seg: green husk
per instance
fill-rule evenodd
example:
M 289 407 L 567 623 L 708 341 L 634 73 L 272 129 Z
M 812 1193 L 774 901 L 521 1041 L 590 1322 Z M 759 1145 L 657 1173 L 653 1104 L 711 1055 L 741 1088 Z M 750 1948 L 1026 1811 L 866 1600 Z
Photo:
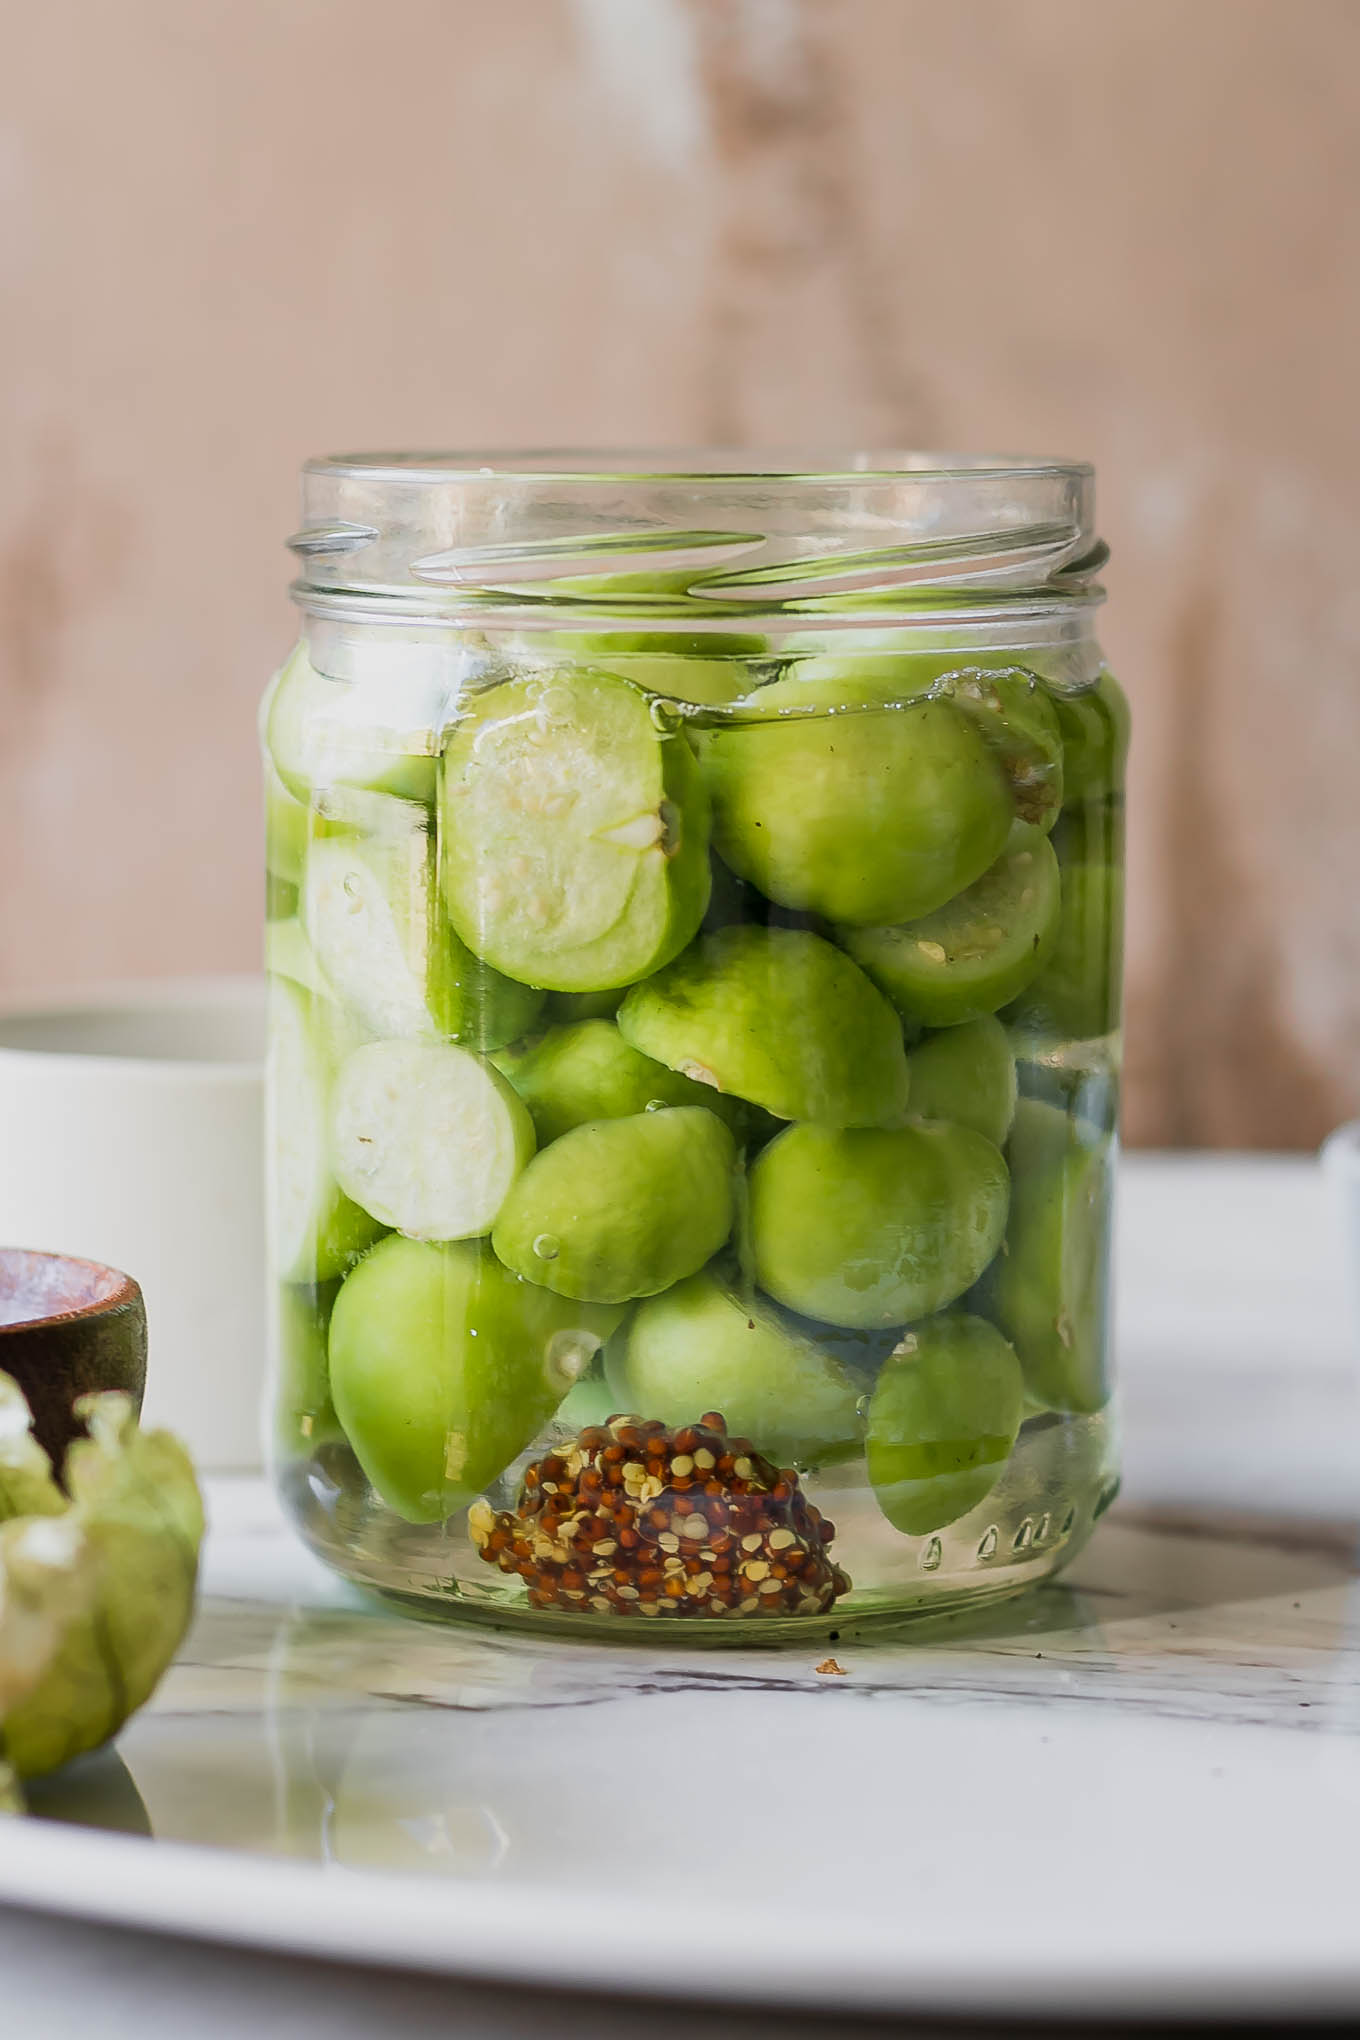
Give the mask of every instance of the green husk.
M 108 1741 L 154 1691 L 188 1628 L 193 1609 L 204 1514 L 189 1455 L 169 1433 L 139 1430 L 128 1397 L 114 1392 L 82 1398 L 75 1407 L 91 1433 L 71 1446 L 64 1465 L 64 1493 L 27 1427 L 28 1408 L 15 1382 L 0 1373 L 0 1808 L 5 1804 L 4 1773 L 39 1776 Z

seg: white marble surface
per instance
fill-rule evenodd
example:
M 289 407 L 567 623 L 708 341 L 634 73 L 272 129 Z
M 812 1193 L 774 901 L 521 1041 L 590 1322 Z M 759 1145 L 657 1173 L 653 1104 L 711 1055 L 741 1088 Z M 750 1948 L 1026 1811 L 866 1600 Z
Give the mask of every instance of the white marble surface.
M 201 1928 L 188 1894 L 203 1864 L 242 1863 L 281 1944 L 552 1984 L 568 1946 L 574 1983 L 833 2005 L 934 2012 L 1305 2009 L 1360 2004 L 1352 1841 L 1360 1811 L 1360 1646 L 1354 1578 L 1360 1495 L 1360 1411 L 1339 1259 L 1320 1172 L 1306 1162 L 1137 1160 L 1124 1180 L 1120 1316 L 1127 1440 L 1125 1495 L 1064 1581 L 984 1616 L 881 1642 L 835 1646 L 845 1677 L 819 1676 L 814 1651 L 716 1653 L 532 1644 L 413 1622 L 350 1595 L 290 1540 L 258 1483 L 216 1480 L 199 1624 L 153 1706 L 123 1734 L 117 1755 L 44 1787 L 38 1807 L 55 1821 L 151 1832 L 160 1850 L 90 1835 L 80 1846 L 95 1896 L 71 1896 L 69 1825 L 28 1826 L 25 1835 L 69 1852 L 31 1858 L 28 1897 Z M 335 2009 L 316 2032 L 376 2031 L 373 2005 L 426 1987 L 369 1977 L 350 1999 L 330 1968 L 291 1972 L 280 2002 Z M 176 1869 L 158 1914 L 121 1901 L 151 1857 Z M 22 1993 L 26 1922 L 0 1910 L 0 1959 Z M 266 1957 L 199 1952 L 196 1960 L 255 1991 Z M 173 2013 L 189 1952 L 163 1964 L 180 1982 L 136 2009 L 139 2034 Z M 482 2030 L 519 2032 L 504 1998 L 479 2000 Z M 82 1928 L 78 1945 L 116 1965 L 117 1936 Z M 106 2022 L 132 2002 L 97 1985 Z M 249 1903 L 220 1927 L 250 1939 Z M 55 1926 L 33 1927 L 48 1974 Z

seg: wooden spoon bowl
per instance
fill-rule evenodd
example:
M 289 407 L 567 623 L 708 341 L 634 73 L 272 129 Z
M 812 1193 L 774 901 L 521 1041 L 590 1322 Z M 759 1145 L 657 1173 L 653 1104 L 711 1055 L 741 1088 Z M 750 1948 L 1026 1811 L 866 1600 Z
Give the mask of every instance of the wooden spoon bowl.
M 128 1394 L 139 1414 L 145 1383 L 147 1340 L 145 1307 L 138 1283 L 118 1271 L 88 1260 L 15 1248 L 0 1248 L 0 1370 L 15 1379 L 29 1402 L 35 1435 L 59 1472 L 68 1446 L 86 1428 L 73 1411 L 75 1400 L 88 1393 L 117 1390 Z

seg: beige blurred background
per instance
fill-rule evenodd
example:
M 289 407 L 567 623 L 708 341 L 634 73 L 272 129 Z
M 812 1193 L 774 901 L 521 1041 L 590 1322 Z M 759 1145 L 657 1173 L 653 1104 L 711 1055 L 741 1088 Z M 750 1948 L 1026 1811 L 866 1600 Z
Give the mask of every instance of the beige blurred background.
M 295 468 L 309 452 L 375 445 L 830 441 L 1059 452 L 1097 461 L 1111 563 L 1105 641 L 1134 701 L 1127 1132 L 1140 1143 L 1304 1146 L 1360 1104 L 1360 320 L 1360 6 L 1342 0 L 578 0 L 0 0 L 0 989 L 254 964 L 260 891 L 253 704 L 290 631 L 283 538 L 295 521 Z

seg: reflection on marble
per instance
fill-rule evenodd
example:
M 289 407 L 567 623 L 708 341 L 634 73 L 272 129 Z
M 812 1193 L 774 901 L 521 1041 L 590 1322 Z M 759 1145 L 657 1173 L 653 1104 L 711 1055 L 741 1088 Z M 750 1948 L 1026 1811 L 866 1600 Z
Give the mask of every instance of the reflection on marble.
M 1351 1377 L 1298 1364 L 1285 1395 L 1250 1368 L 1199 1373 L 1143 1361 L 1126 1397 L 1132 1485 L 1065 1579 L 1011 1603 L 857 1640 L 848 1624 L 833 1647 L 844 1678 L 817 1672 L 823 1649 L 716 1652 L 540 1641 L 415 1621 L 332 1580 L 291 1537 L 259 1482 L 216 1482 L 201 1615 L 176 1669 L 118 1744 L 127 1790 L 107 1760 L 38 1794 L 38 1813 L 331 1865 L 527 1881 L 606 1878 L 673 1863 L 678 1829 L 720 1821 L 723 1859 L 793 1901 L 813 1900 L 826 1862 L 877 1864 L 859 1905 L 902 1904 L 926 1866 L 953 1851 L 966 1874 L 969 1839 L 993 1861 L 1043 1860 L 1076 1868 L 1105 1835 L 1152 1859 L 1184 1821 L 1270 1826 L 1272 1849 L 1307 1848 L 1311 1822 L 1360 1806 L 1360 1641 L 1355 1593 L 1357 1410 Z
M 657 1814 L 675 1792 L 729 1797 L 728 1839 L 777 1863 L 784 1827 L 761 1827 L 796 1782 L 868 1809 L 879 1791 L 865 1758 L 902 1756 L 884 1782 L 889 1807 L 913 1794 L 908 1752 L 930 1742 L 945 1707 L 1009 1746 L 1024 1706 L 1026 1732 L 1001 1754 L 1004 1769 L 1034 1743 L 1062 1745 L 1069 1721 L 1127 1730 L 1134 1762 L 1153 1722 L 1356 1734 L 1350 1537 L 1253 1524 L 1114 1520 L 1065 1584 L 902 1644 L 836 1645 L 844 1679 L 818 1675 L 812 1653 L 711 1655 L 536 1645 L 418 1624 L 380 1609 L 208 1599 L 188 1655 L 151 1711 L 124 1736 L 121 1751 L 156 1835 L 346 1864 L 463 1874 L 547 1874 L 563 1849 L 580 1875 L 614 1862 L 620 1829 L 638 1841 L 661 1834 Z M 849 1839 L 836 1819 L 824 1835 L 827 1850 Z M 1036 1704 L 1049 1727 L 1031 1733 Z
M 147 1808 L 127 1768 L 115 1749 L 108 1748 L 80 1758 L 51 1776 L 27 1782 L 24 1795 L 29 1810 L 39 1818 L 118 1833 L 148 1836 L 153 1832 Z

